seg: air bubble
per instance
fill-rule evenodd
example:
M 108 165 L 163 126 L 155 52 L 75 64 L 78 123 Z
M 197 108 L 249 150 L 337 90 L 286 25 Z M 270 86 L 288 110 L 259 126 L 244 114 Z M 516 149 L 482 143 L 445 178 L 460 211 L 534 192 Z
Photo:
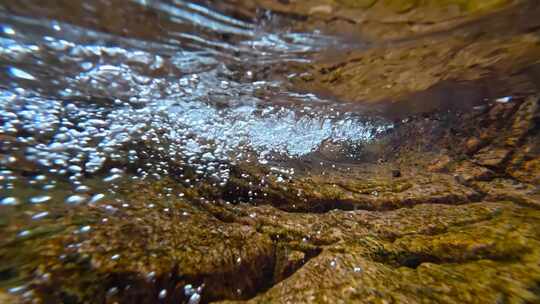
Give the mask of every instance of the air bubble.
M 17 198 L 13 197 L 5 197 L 7 198 L 3 198 L 0 202 L 0 205 L 17 205 L 19 204 L 19 200 Z
M 32 75 L 25 71 L 14 67 L 9 67 L 8 70 L 9 74 L 14 77 L 27 80 L 36 80 L 36 78 Z
M 29 199 L 30 203 L 35 204 L 39 204 L 44 203 L 50 200 L 51 200 L 51 196 L 43 195 L 39 196 L 36 196 Z

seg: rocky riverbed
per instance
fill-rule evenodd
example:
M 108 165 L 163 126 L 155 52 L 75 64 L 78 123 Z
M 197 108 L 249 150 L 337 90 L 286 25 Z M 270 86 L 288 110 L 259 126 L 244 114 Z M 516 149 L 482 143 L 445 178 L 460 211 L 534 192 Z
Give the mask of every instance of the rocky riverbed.
M 1 77 L 2 101 L 0 239 L 0 303 L 535 303 L 540 302 L 540 112 L 539 108 L 540 6 L 536 1 L 386 0 L 248 1 L 234 0 L 210 2 L 125 1 L 90 1 L 86 6 L 65 1 L 39 4 L 31 1 L 6 1 L 0 5 L 4 32 L 0 62 L 7 72 Z M 34 27 L 44 20 L 42 33 Z

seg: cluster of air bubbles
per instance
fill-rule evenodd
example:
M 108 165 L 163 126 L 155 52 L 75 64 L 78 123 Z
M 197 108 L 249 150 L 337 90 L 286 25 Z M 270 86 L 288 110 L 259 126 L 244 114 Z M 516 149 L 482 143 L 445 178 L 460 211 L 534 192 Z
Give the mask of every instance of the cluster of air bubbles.
M 392 126 L 384 122 L 367 120 L 361 116 L 348 114 L 314 95 L 282 91 L 280 81 L 253 81 L 254 73 L 250 70 L 237 72 L 207 49 L 203 48 L 172 50 L 170 45 L 144 43 L 100 33 L 53 21 L 43 23 L 43 36 L 35 39 L 25 31 L 36 24 L 19 17 L 13 25 L 3 25 L 0 42 L 0 60 L 10 63 L 0 81 L 5 84 L 0 91 L 0 136 L 2 140 L 0 166 L 0 186 L 5 194 L 0 197 L 0 205 L 18 205 L 23 202 L 38 205 L 60 200 L 69 205 L 94 204 L 114 195 L 119 183 L 128 179 L 160 179 L 171 176 L 190 187 L 202 179 L 209 179 L 216 185 L 225 185 L 231 176 L 231 165 L 241 162 L 270 166 L 277 158 L 302 156 L 315 151 L 327 140 L 338 142 L 366 142 Z M 282 60 L 285 53 L 299 56 L 327 43 L 324 37 L 314 34 L 274 34 L 254 35 L 252 24 L 237 24 L 219 14 L 218 19 L 229 24 L 226 32 L 243 36 L 245 40 L 237 45 L 220 48 L 246 51 L 255 49 L 267 54 L 258 64 L 264 65 L 270 58 Z M 283 172 L 272 170 L 278 183 L 290 179 L 294 172 Z M 30 186 L 28 193 L 19 196 L 16 187 L 25 187 L 24 182 Z M 214 31 L 225 30 L 216 23 L 203 23 Z M 214 45 L 206 41 L 198 41 L 202 45 Z M 192 39 L 184 35 L 178 39 Z
M 260 80 L 271 63 L 308 62 L 312 53 L 334 43 L 336 39 L 314 33 L 268 32 L 250 23 L 234 19 L 196 4 L 183 1 L 164 2 L 138 0 L 134 2 L 160 12 L 160 18 L 187 30 L 181 33 L 165 30 L 152 42 L 129 38 L 129 31 L 122 37 L 51 20 L 43 20 L 0 14 L 1 20 L 10 24 L 0 24 L 0 60 L 3 64 L 0 80 L 0 209 L 21 213 L 29 222 L 16 230 L 14 237 L 22 240 L 38 236 L 40 227 L 48 221 L 56 221 L 63 211 L 87 205 L 103 212 L 99 222 L 74 226 L 72 233 L 82 238 L 91 236 L 99 223 L 108 223 L 121 210 L 131 209 L 134 205 L 121 194 L 122 185 L 134 182 L 159 180 L 172 177 L 181 190 L 171 187 L 161 188 L 157 198 L 193 198 L 185 188 L 195 188 L 202 182 L 223 187 L 234 177 L 246 181 L 247 189 L 240 199 L 250 201 L 268 196 L 267 188 L 276 186 L 285 189 L 298 173 L 286 162 L 316 152 L 326 143 L 361 143 L 369 141 L 393 126 L 382 119 L 367 119 L 361 115 L 349 113 L 334 103 L 309 93 L 288 92 L 282 80 Z M 204 285 L 184 285 L 183 296 L 189 304 L 200 304 Z M 238 163 L 268 168 L 266 174 L 254 176 L 233 169 Z M 166 213 L 175 211 L 173 205 L 162 206 L 157 201 L 144 202 L 146 208 L 157 208 Z M 159 302 L 166 302 L 173 291 L 164 287 L 155 293 Z M 10 288 L 9 292 L 31 297 L 31 290 L 25 285 Z M 121 251 L 108 254 L 111 263 L 119 263 L 126 255 Z M 111 287 L 106 294 L 114 298 L 120 291 L 120 287 Z M 67 244 L 66 250 L 78 250 L 82 243 Z M 215 202 L 214 198 L 197 197 L 201 203 Z M 184 217 L 194 216 L 188 209 L 179 213 Z M 157 283 L 152 271 L 146 278 L 153 283 Z M 43 273 L 38 279 L 47 281 L 51 274 Z M 214 40 L 225 35 L 233 42 Z M 301 200 L 304 194 L 297 189 L 294 194 Z M 293 73 L 287 79 L 309 75 Z M 192 24 L 199 34 L 189 33 Z M 60 257 L 63 261 L 69 256 L 63 253 Z M 258 213 L 252 212 L 249 217 L 256 218 Z M 242 264 L 239 256 L 234 262 Z
M 200 303 L 201 299 L 201 294 L 204 287 L 204 285 L 202 285 L 198 287 L 194 287 L 190 284 L 184 286 L 184 294 L 188 299 L 188 304 L 196 304 Z

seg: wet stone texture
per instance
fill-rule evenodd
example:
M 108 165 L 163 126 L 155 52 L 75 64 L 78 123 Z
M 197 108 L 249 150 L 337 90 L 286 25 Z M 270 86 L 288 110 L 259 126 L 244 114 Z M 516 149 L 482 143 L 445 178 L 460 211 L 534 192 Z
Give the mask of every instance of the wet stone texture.
M 224 1 L 223 10 L 242 3 L 241 17 L 257 14 L 256 6 L 273 10 L 279 20 L 289 18 L 289 27 L 307 30 L 323 26 L 330 33 L 363 37 L 362 46 L 335 56 L 319 53 L 311 63 L 260 68 L 259 73 L 283 79 L 274 69 L 300 74 L 286 85 L 297 91 L 312 91 L 359 104 L 376 104 L 372 112 L 387 115 L 392 126 L 375 133 L 373 140 L 359 144 L 324 142 L 311 152 L 294 158 L 281 155 L 263 163 L 254 156 L 232 162 L 227 181 L 219 182 L 207 176 L 200 178 L 190 164 L 166 154 L 157 143 L 145 138 L 120 145 L 123 150 L 132 150 L 140 157 L 127 164 L 121 159 L 107 160 L 102 169 L 86 176 L 103 179 L 108 169 L 123 165 L 128 173 L 155 163 L 166 163 L 157 178 L 122 179 L 114 186 L 114 194 L 98 200 L 90 194 L 81 194 L 83 203 L 72 201 L 66 204 L 18 204 L 8 201 L 0 207 L 0 303 L 415 303 L 540 303 L 540 114 L 537 78 L 540 43 L 537 14 L 540 6 L 535 1 L 441 1 L 355 0 L 279 1 Z M 3 166 L 20 178 L 40 170 L 19 151 L 15 160 Z M 102 31 L 148 39 L 154 30 L 116 33 L 117 25 Z M 2 4 L 11 12 L 28 14 L 25 2 Z M 67 22 L 93 27 L 100 25 L 75 16 L 64 16 Z M 59 180 L 51 196 L 69 193 L 67 180 Z M 17 142 L 17 136 L 0 133 L 1 142 Z M 497 18 L 496 29 L 489 30 L 488 18 Z M 141 14 L 135 4 L 123 13 Z M 525 17 L 529 22 L 510 21 Z M 34 195 L 29 187 L 24 194 Z
M 124 200 L 77 206 L 67 211 L 60 209 L 52 217 L 23 237 L 17 234 L 17 218 L 12 218 L 8 229 L 3 229 L 2 275 L 11 279 L 32 278 L 26 292 L 20 294 L 20 300 L 41 303 L 122 303 L 187 302 L 196 294 L 203 302 L 298 303 L 366 302 L 371 303 L 500 303 L 534 303 L 539 301 L 540 215 L 534 167 L 527 167 L 523 162 L 534 162 L 539 155 L 527 147 L 539 142 L 536 132 L 538 97 L 531 96 L 505 104 L 494 103 L 479 112 L 461 114 L 453 135 L 447 130 L 435 131 L 442 122 L 430 118 L 412 119 L 394 133 L 387 135 L 385 149 L 392 151 L 374 163 L 339 165 L 332 169 L 318 168 L 307 160 L 298 165 L 295 179 L 267 177 L 265 169 L 239 163 L 228 184 L 220 189 L 210 185 L 188 188 L 171 178 L 156 182 L 123 183 L 118 193 Z M 430 138 L 420 138 L 397 145 L 392 136 L 400 137 L 429 129 Z M 165 189 L 186 194 L 182 197 L 164 196 Z M 463 143 L 472 142 L 471 138 L 480 138 L 474 149 Z M 523 168 L 531 168 L 531 174 L 524 175 Z M 512 175 L 516 167 L 522 168 L 517 176 Z M 401 177 L 392 173 L 398 167 Z M 425 152 L 427 142 L 432 153 Z M 483 126 L 473 129 L 469 125 Z
M 324 26 L 336 31 L 341 31 L 345 28 L 353 34 L 360 34 L 371 39 L 393 39 L 443 30 L 455 27 L 512 6 L 517 6 L 527 1 L 501 0 L 441 0 L 354 0 L 278 1 L 274 0 L 257 0 L 258 4 L 277 11 L 304 17 L 309 22 L 299 22 L 299 26 Z
M 538 4 L 531 1 L 312 1 L 276 1 L 268 0 L 261 3 L 286 14 L 293 12 L 299 16 L 298 26 L 334 31 L 350 37 L 358 45 L 347 47 L 337 55 L 335 51 L 317 54 L 318 60 L 299 72 L 300 76 L 293 79 L 294 84 L 301 89 L 335 97 L 341 100 L 362 103 L 390 102 L 388 112 L 398 112 L 402 109 L 394 103 L 406 100 L 409 111 L 434 109 L 441 104 L 452 104 L 457 105 L 486 96 L 512 95 L 536 90 L 537 82 L 530 73 L 537 73 L 536 62 L 540 51 L 537 15 L 540 11 Z

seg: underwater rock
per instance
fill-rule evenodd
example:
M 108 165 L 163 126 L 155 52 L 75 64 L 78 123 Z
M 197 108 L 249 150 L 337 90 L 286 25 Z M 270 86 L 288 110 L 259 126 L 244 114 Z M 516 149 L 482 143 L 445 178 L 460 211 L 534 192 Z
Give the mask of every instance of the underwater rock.
M 513 0 L 443 0 L 405 1 L 397 0 L 235 1 L 215 1 L 220 8 L 239 6 L 234 15 L 246 19 L 263 14 L 260 27 L 207 10 L 207 6 L 175 1 L 184 11 L 167 6 L 158 13 L 145 1 L 117 3 L 123 10 L 109 10 L 109 1 L 95 1 L 96 19 L 84 18 L 85 11 L 69 1 L 58 1 L 58 9 L 45 10 L 26 1 L 8 1 L 0 5 L 12 14 L 59 20 L 120 37 L 154 42 L 159 39 L 182 44 L 198 36 L 170 37 L 168 26 L 181 33 L 200 32 L 207 23 L 194 18 L 199 24 L 181 23 L 181 15 L 167 20 L 165 12 L 189 13 L 225 22 L 208 25 L 241 24 L 231 33 L 204 28 L 205 45 L 189 45 L 206 56 L 215 52 L 214 46 L 233 49 L 211 60 L 214 71 L 202 76 L 175 70 L 170 56 L 147 58 L 142 51 L 128 61 L 138 67 L 155 65 L 147 77 L 133 77 L 138 84 L 151 83 L 153 78 L 171 78 L 183 88 L 157 106 L 161 110 L 146 113 L 143 98 L 130 114 L 141 113 L 157 120 L 143 120 L 136 124 L 139 141 L 118 133 L 116 146 L 99 145 L 96 155 L 97 170 L 81 165 L 86 147 L 72 159 L 58 158 L 51 168 L 61 176 L 55 184 L 45 184 L 48 176 L 37 174 L 44 169 L 24 159 L 26 150 L 18 147 L 13 155 L 4 155 L 4 147 L 18 142 L 17 136 L 0 134 L 3 179 L 14 180 L 1 190 L 18 187 L 28 200 L 2 197 L 0 213 L 0 303 L 427 303 L 539 303 L 540 264 L 540 153 L 538 88 L 532 76 L 520 73 L 538 64 L 540 44 L 539 2 Z M 192 133 L 161 121 L 162 112 L 182 109 L 176 99 L 195 96 L 182 107 L 197 114 L 189 119 L 209 116 L 207 110 L 225 111 L 236 97 L 247 97 L 237 102 L 248 104 L 260 97 L 257 107 L 240 106 L 232 119 L 247 110 L 249 119 L 276 110 L 283 97 L 272 80 L 290 77 L 283 87 L 301 92 L 320 93 L 339 105 L 344 101 L 367 106 L 366 113 L 383 113 L 389 124 L 367 131 L 373 138 L 352 143 L 330 137 L 302 156 L 280 155 L 284 150 L 266 152 L 276 157 L 215 158 L 211 139 L 197 143 Z M 256 49 L 252 58 L 231 64 L 226 57 L 242 57 L 247 45 L 256 45 L 261 41 L 241 40 L 275 23 L 285 23 L 281 29 L 291 37 L 271 32 L 264 39 L 302 40 L 293 31 L 321 28 L 324 34 L 340 34 L 345 48 L 318 52 L 291 64 L 282 52 L 273 63 L 252 67 L 248 61 L 265 61 L 264 48 Z M 239 115 L 238 133 L 227 133 L 228 125 L 210 125 L 201 118 L 201 133 L 225 132 L 219 136 L 229 139 L 248 130 Z M 62 142 L 38 147 L 62 154 L 73 148 Z M 130 107 L 126 101 L 88 96 L 89 101 Z M 107 49 L 108 55 L 92 55 L 93 59 L 113 58 L 121 65 L 127 63 L 116 57 L 120 49 Z M 90 119 L 92 133 L 100 133 L 107 124 L 105 119 Z M 182 150 L 167 150 L 174 145 L 181 147 L 192 145 L 199 151 L 180 156 Z M 317 115 L 314 97 L 301 115 Z M 61 142 L 80 134 L 75 127 L 60 135 Z M 205 172 L 221 167 L 226 178 L 219 180 Z M 159 82 L 159 86 L 143 90 L 149 96 L 167 86 L 168 82 Z M 255 152 L 241 145 L 223 155 Z M 61 103 L 58 112 L 63 115 L 78 107 Z M 101 157 L 101 151 L 126 152 L 107 159 Z M 274 133 L 293 143 L 285 128 Z M 115 66 L 106 66 L 103 77 L 114 75 Z M 39 135 L 48 140 L 56 126 Z M 174 142 L 175 132 L 184 132 L 182 141 Z M 241 89 L 257 85 L 254 95 Z M 86 185 L 97 181 L 104 183 L 97 189 Z M 158 125 L 150 137 L 145 135 L 154 123 Z M 238 45 L 220 44 L 235 40 L 246 42 Z M 333 111 L 320 124 L 326 124 L 337 111 Z M 3 28 L 5 35 L 14 35 L 14 29 Z M 87 136 L 81 141 L 90 142 L 100 139 Z M 191 94 L 199 89 L 213 94 Z M 88 63 L 82 76 L 95 64 Z M 499 20 L 493 28 L 489 18 Z M 66 118 L 62 125 L 75 125 Z M 202 164 L 194 161 L 200 153 Z M 302 121 L 292 120 L 302 128 Z
M 536 234 L 538 212 L 497 203 L 477 203 L 462 208 L 487 208 L 491 211 L 487 217 L 474 220 L 465 218 L 446 227 L 437 222 L 435 218 L 445 219 L 455 207 L 439 209 L 437 217 L 433 218 L 422 212 L 424 207 L 430 209 L 430 205 L 416 206 L 413 212 L 423 214 L 426 220 L 435 220 L 431 226 L 433 230 L 412 230 L 406 234 L 398 224 L 393 232 L 402 231 L 389 240 L 369 233 L 346 240 L 338 240 L 324 247 L 321 253 L 309 261 L 290 277 L 249 301 L 248 303 L 288 302 L 309 303 L 332 303 L 336 301 L 384 302 L 420 302 L 430 299 L 436 301 L 442 299 L 453 302 L 490 302 L 505 298 L 511 298 L 517 301 L 537 301 L 540 297 L 532 291 L 539 277 L 538 266 L 534 261 L 538 256 L 537 241 L 528 238 Z M 411 223 L 412 227 L 426 227 L 427 222 L 417 225 Z M 523 222 L 516 219 L 525 215 Z M 496 279 L 496 272 L 502 276 Z
M 531 2 L 515 0 L 475 0 L 465 1 L 461 0 L 439 1 L 395 0 L 336 0 L 298 1 L 257 0 L 257 5 L 284 14 L 294 14 L 298 16 L 302 16 L 305 20 L 296 25 L 301 28 L 324 28 L 334 33 L 344 32 L 353 35 L 376 40 L 385 39 L 397 39 L 420 34 L 446 30 L 503 10 L 521 6 L 525 6 Z
M 449 166 L 452 160 L 448 155 L 443 155 L 428 167 L 428 170 L 432 172 L 448 172 L 449 170 Z

